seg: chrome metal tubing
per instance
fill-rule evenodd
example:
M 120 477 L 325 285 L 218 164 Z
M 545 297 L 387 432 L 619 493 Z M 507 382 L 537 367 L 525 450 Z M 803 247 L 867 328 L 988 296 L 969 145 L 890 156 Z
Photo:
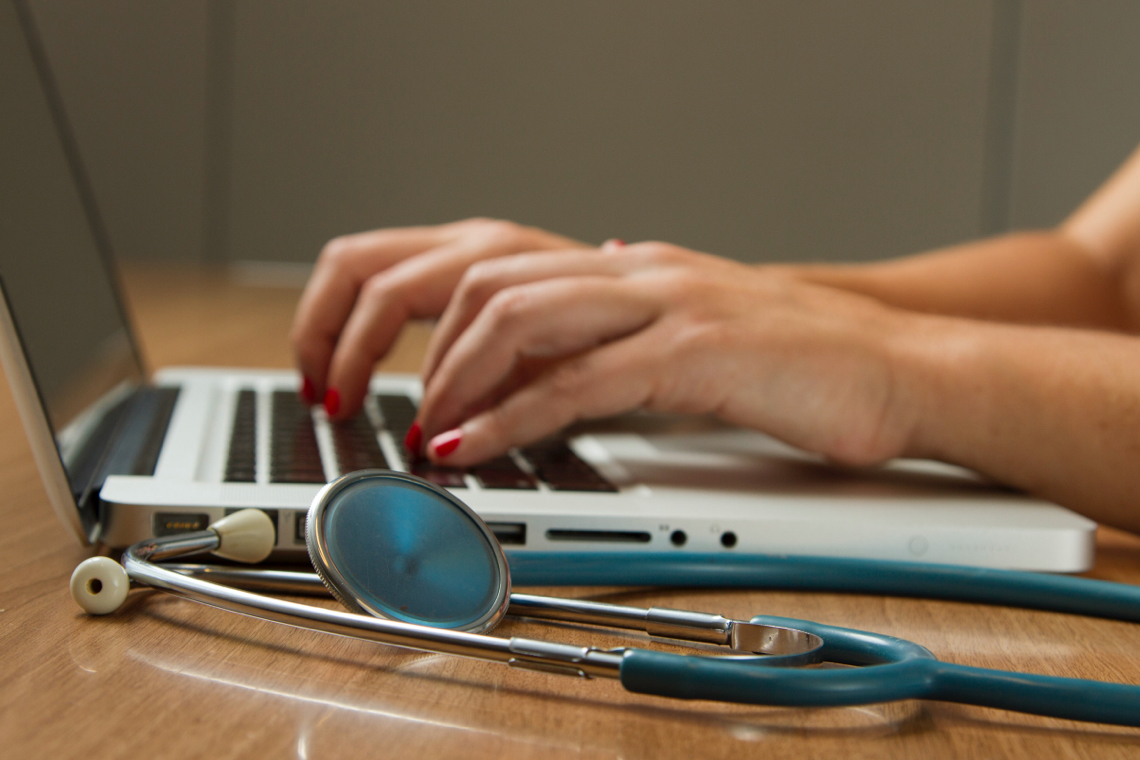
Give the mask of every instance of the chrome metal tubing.
M 185 533 L 141 541 L 129 549 L 138 552 L 140 556 L 144 554 L 149 560 L 156 561 L 212 551 L 219 548 L 221 541 L 219 536 L 214 530 L 207 530 Z
M 512 593 L 510 597 L 509 615 L 636 630 L 660 637 L 724 645 L 731 644 L 731 621 L 719 615 L 658 608 L 649 609 L 587 601 Z M 171 570 L 198 578 L 208 578 L 233 587 L 259 591 L 313 595 L 328 595 L 328 590 L 315 573 L 256 569 L 200 564 L 166 565 Z
M 132 580 L 214 607 L 277 623 L 416 650 L 454 655 L 571 675 L 618 678 L 624 650 L 605 650 L 521 639 L 504 639 L 483 635 L 417 625 L 306 605 L 266 596 L 194 578 L 154 564 L 149 560 L 158 556 L 170 558 L 186 553 L 202 551 L 210 541 L 205 532 L 144 541 L 128 548 L 121 562 Z M 218 542 L 215 534 L 213 541 L 215 548 Z
M 660 608 L 649 609 L 587 601 L 511 593 L 509 615 L 636 630 L 655 636 L 725 645 L 731 642 L 731 621 L 717 615 Z M 328 595 L 328 590 L 316 574 L 308 572 L 269 570 L 200 564 L 172 564 L 165 567 L 182 574 L 200 578 L 208 578 L 233 587 L 259 591 L 313 595 Z
M 568 599 L 512 593 L 509 611 L 511 615 L 585 624 L 645 631 L 648 609 L 609 604 L 582 600 Z
M 818 637 L 798 630 L 728 619 L 719 615 L 655 607 L 650 609 L 588 601 L 512 593 L 510 597 L 509 615 L 642 631 L 651 636 L 691 642 L 699 642 L 725 646 L 736 651 L 780 657 L 804 656 L 803 660 L 788 664 L 802 664 L 815 661 L 822 642 Z M 316 574 L 296 571 L 269 570 L 200 564 L 172 564 L 164 566 L 182 574 L 211 579 L 233 587 L 277 593 L 328 596 L 328 590 Z
M 516 594 L 511 595 L 509 614 L 549 620 L 556 620 L 619 628 L 641 630 L 651 636 L 691 642 L 699 642 L 725 646 L 736 651 L 785 658 L 784 662 L 790 666 L 818 662 L 823 643 L 819 637 L 799 630 L 729 619 L 714 614 L 655 607 L 648 609 L 578 600 Z
M 718 615 L 655 607 L 646 611 L 646 632 L 653 636 L 679 639 L 726 645 L 731 644 L 731 630 L 735 622 Z
M 579 600 L 527 595 L 514 593 L 511 597 L 510 614 L 548 620 L 555 620 L 618 628 L 640 630 L 652 636 L 722 645 L 730 645 L 732 621 L 719 615 L 661 608 L 640 608 Z
M 164 568 L 196 578 L 209 580 L 229 586 L 252 591 L 309 596 L 331 597 L 330 592 L 316 573 L 310 572 L 264 569 L 193 563 L 163 563 Z

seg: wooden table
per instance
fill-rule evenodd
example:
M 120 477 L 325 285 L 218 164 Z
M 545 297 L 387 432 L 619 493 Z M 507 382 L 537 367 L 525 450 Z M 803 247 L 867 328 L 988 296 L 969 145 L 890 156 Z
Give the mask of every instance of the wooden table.
M 5 529 L 0 541 L 0 753 L 7 758 L 43 757 L 541 757 L 829 757 L 1140 757 L 1140 730 L 1072 723 L 947 704 L 909 702 L 848 709 L 781 709 L 674 701 L 628 694 L 616 682 L 574 680 L 441 656 L 420 654 L 258 622 L 150 591 L 136 591 L 118 615 L 89 619 L 70 601 L 66 582 L 75 565 L 88 554 L 54 521 L 7 391 L 0 392 L 0 515 Z M 711 611 L 734 617 L 763 613 L 805 618 L 896 635 L 922 643 L 943 658 L 972 665 L 1140 683 L 1140 626 L 1055 614 L 962 604 L 852 595 L 750 592 L 559 589 L 557 594 Z M 127 272 L 128 293 L 152 365 L 289 366 L 286 335 L 297 290 L 241 286 L 216 273 L 137 269 Z M 1140 540 L 1104 531 L 1094 577 L 1140 583 Z M 413 327 L 383 368 L 415 371 L 427 332 Z M 499 632 L 542 637 L 547 628 L 508 622 Z M 559 639 L 585 643 L 590 634 L 563 626 L 552 633 Z

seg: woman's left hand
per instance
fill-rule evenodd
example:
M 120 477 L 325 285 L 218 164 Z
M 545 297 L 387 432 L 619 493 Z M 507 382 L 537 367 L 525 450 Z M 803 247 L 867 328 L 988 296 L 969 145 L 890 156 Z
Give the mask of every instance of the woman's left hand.
M 425 393 L 418 417 L 432 461 L 454 465 L 470 465 L 544 437 L 577 420 L 637 410 L 717 415 L 725 421 L 761 430 L 797 446 L 849 464 L 871 464 L 905 453 L 916 419 L 898 365 L 909 322 L 923 317 L 893 309 L 867 297 L 801 282 L 783 271 L 745 265 L 658 242 L 573 252 L 534 253 L 476 263 L 466 272 L 432 336 L 424 366 Z

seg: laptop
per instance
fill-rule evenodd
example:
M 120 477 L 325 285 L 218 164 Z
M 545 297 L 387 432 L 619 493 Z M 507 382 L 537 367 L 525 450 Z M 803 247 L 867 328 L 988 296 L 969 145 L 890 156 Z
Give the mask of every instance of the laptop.
M 79 542 L 121 548 L 148 537 L 202 529 L 236 509 L 264 510 L 277 526 L 275 561 L 305 560 L 305 511 L 323 484 L 353 469 L 378 468 L 412 471 L 452 491 L 477 511 L 511 552 L 678 552 L 785 553 L 908 560 L 1066 572 L 1086 570 L 1093 562 L 1095 523 L 1060 507 L 1004 488 L 965 470 L 936 462 L 896 461 L 875 469 L 838 469 L 766 436 L 708 419 L 635 414 L 576 426 L 553 438 L 464 471 L 410 461 L 401 444 L 422 392 L 416 376 L 376 374 L 361 415 L 332 425 L 321 410 L 300 404 L 296 372 L 171 367 L 148 373 L 118 291 L 108 243 L 32 19 L 24 5 L 6 0 L 0 6 L 0 156 L 0 290 L 0 353 L 50 504 Z

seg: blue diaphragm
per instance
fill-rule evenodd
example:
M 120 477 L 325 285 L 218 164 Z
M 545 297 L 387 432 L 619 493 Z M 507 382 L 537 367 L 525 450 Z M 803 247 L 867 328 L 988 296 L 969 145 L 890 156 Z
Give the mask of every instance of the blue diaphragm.
M 400 621 L 450 629 L 480 631 L 491 628 L 504 613 L 509 592 L 509 576 L 502 552 L 489 529 L 472 510 L 448 492 L 415 476 L 387 471 L 359 471 L 332 482 L 319 494 L 309 514 L 307 542 L 315 568 L 332 591 L 350 609 Z

